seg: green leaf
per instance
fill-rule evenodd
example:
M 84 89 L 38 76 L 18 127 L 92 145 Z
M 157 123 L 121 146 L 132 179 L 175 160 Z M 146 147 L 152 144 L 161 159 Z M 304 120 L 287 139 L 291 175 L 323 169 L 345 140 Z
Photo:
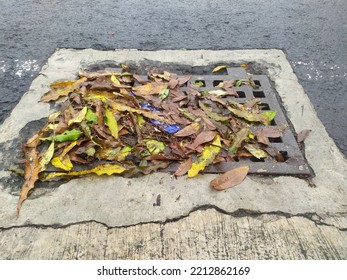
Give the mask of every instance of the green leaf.
M 110 110 L 106 109 L 105 112 L 106 120 L 106 124 L 110 130 L 111 131 L 111 135 L 116 139 L 118 139 L 118 125 L 116 120 L 113 114 Z
M 41 138 L 39 139 L 43 141 L 47 140 L 50 141 L 63 142 L 70 141 L 74 141 L 80 138 L 83 134 L 80 130 L 72 129 L 73 130 L 68 130 L 61 134 L 45 138 Z
M 267 112 L 263 112 L 261 115 L 267 119 L 269 123 L 275 118 L 276 114 L 276 112 L 274 111 L 266 111 Z
M 243 81 L 242 80 L 238 80 L 237 82 L 236 80 L 235 87 L 240 87 L 242 85 Z
M 199 87 L 204 87 L 204 83 L 201 81 L 196 81 L 194 84 Z
M 165 89 L 159 94 L 158 98 L 159 100 L 163 100 L 167 98 L 169 94 L 170 90 L 169 89 Z
M 154 155 L 158 154 L 163 151 L 164 151 L 165 147 L 166 146 L 164 142 L 162 142 L 155 140 L 145 140 L 145 143 L 150 154 Z
M 92 110 L 88 108 L 87 111 L 86 115 L 85 117 L 88 122 L 95 123 L 96 125 L 97 121 L 97 116 Z

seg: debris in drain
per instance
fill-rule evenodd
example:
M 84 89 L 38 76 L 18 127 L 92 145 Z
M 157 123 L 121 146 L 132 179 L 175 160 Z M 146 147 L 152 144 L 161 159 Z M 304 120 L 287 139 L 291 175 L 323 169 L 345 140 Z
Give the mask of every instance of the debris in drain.
M 261 99 L 254 98 L 243 104 L 237 102 L 234 97 L 238 95 L 234 87 L 244 84 L 253 87 L 258 87 L 252 80 L 223 80 L 212 90 L 201 91 L 202 82 L 190 81 L 191 75 L 180 75 L 166 71 L 149 71 L 147 77 L 131 73 L 129 67 L 123 66 L 122 70 L 104 70 L 93 72 L 79 70 L 79 79 L 72 81 L 59 81 L 50 85 L 51 89 L 41 97 L 41 102 L 48 102 L 60 100 L 60 110 L 50 115 L 45 126 L 23 145 L 25 157 L 25 180 L 17 206 L 18 214 L 23 202 L 33 188 L 37 180 L 46 181 L 92 174 L 103 175 L 120 174 L 126 177 L 132 177 L 166 168 L 173 162 L 179 163 L 174 175 L 193 177 L 204 171 L 206 167 L 219 163 L 237 161 L 241 158 L 260 158 L 269 157 L 276 161 L 280 152 L 273 147 L 268 149 L 270 137 L 280 137 L 283 131 L 268 126 L 277 114 L 273 111 L 262 111 Z M 212 181 L 210 185 L 219 190 L 238 184 L 247 175 L 248 167 L 244 166 Z M 256 133 L 252 132 L 254 126 L 264 127 Z M 218 71 L 229 66 L 223 65 L 213 71 Z

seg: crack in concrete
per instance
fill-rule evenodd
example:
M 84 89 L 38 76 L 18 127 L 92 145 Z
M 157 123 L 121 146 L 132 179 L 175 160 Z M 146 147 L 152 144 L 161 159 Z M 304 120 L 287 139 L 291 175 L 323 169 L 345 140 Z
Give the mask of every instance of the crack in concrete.
M 239 209 L 233 212 L 229 212 L 214 205 L 205 204 L 207 205 L 203 205 L 195 207 L 188 213 L 175 218 L 164 220 L 166 221 L 157 221 L 141 222 L 136 224 L 116 226 L 110 226 L 105 223 L 99 221 L 93 220 L 88 220 L 76 222 L 65 224 L 51 224 L 47 225 L 43 224 L 28 224 L 16 226 L 6 227 L 0 227 L 0 231 L 5 231 L 13 229 L 22 228 L 28 228 L 28 227 L 40 229 L 62 229 L 67 228 L 71 226 L 84 224 L 89 223 L 95 223 L 104 226 L 108 230 L 120 228 L 126 228 L 141 225 L 152 224 L 156 224 L 165 225 L 170 223 L 174 223 L 182 219 L 188 218 L 191 214 L 197 211 L 203 211 L 213 209 L 218 212 L 222 214 L 231 216 L 236 218 L 249 217 L 258 217 L 264 215 L 272 215 L 279 216 L 283 217 L 287 219 L 295 217 L 301 217 L 307 219 L 311 221 L 317 226 L 326 226 L 333 227 L 340 231 L 347 232 L 347 228 L 342 228 L 335 225 L 324 222 L 322 217 L 321 217 L 316 213 L 312 212 L 293 214 L 280 211 L 272 211 L 264 212 L 245 209 Z M 163 236 L 164 228 L 161 228 L 160 235 Z M 341 213 L 340 211 L 339 215 L 347 215 L 347 213 Z M 335 215 L 330 213 L 329 213 L 331 215 Z

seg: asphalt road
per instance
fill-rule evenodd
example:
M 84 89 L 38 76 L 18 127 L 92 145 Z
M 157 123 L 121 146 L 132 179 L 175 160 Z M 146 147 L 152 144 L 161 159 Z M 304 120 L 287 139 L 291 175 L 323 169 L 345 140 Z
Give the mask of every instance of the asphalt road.
M 129 48 L 145 50 L 172 49 L 233 49 L 274 48 L 283 50 L 315 108 L 326 129 L 342 152 L 347 156 L 347 91 L 347 0 L 296 0 L 290 1 L 270 0 L 234 1 L 229 0 L 145 1 L 134 0 L 122 1 L 118 0 L 106 1 L 95 0 L 91 2 L 78 0 L 70 1 L 39 0 L 27 1 L 0 0 L 0 124 L 4 121 L 23 94 L 28 90 L 29 86 L 49 57 L 58 48 L 91 48 L 103 50 Z

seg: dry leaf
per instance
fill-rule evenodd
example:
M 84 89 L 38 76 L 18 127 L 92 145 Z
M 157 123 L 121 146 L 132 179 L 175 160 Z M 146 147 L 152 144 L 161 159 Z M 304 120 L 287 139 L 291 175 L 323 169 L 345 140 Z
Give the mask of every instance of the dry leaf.
M 226 65 L 221 65 L 216 67 L 211 71 L 214 72 L 212 73 L 217 72 L 223 69 L 230 68 L 230 66 Z
M 41 171 L 41 167 L 39 161 L 39 154 L 36 149 L 37 148 L 34 148 L 23 146 L 23 150 L 25 155 L 25 160 L 26 158 L 25 164 L 24 177 L 25 181 L 22 187 L 20 196 L 18 201 L 17 208 L 17 214 L 18 216 L 22 205 L 22 204 L 27 198 L 29 191 L 33 189 L 35 182 L 39 179 L 38 175 Z
M 192 157 L 189 157 L 189 158 L 181 163 L 174 174 L 176 176 L 181 176 L 187 173 L 189 169 L 190 169 L 193 162 L 193 161 Z
M 247 175 L 249 170 L 249 166 L 243 166 L 236 168 L 226 172 L 218 176 L 213 180 L 209 183 L 214 189 L 219 191 L 227 189 L 235 186 L 239 184 L 244 180 Z
M 308 129 L 305 129 L 301 131 L 297 134 L 297 142 L 300 143 L 305 141 L 305 140 L 309 135 L 312 130 Z

